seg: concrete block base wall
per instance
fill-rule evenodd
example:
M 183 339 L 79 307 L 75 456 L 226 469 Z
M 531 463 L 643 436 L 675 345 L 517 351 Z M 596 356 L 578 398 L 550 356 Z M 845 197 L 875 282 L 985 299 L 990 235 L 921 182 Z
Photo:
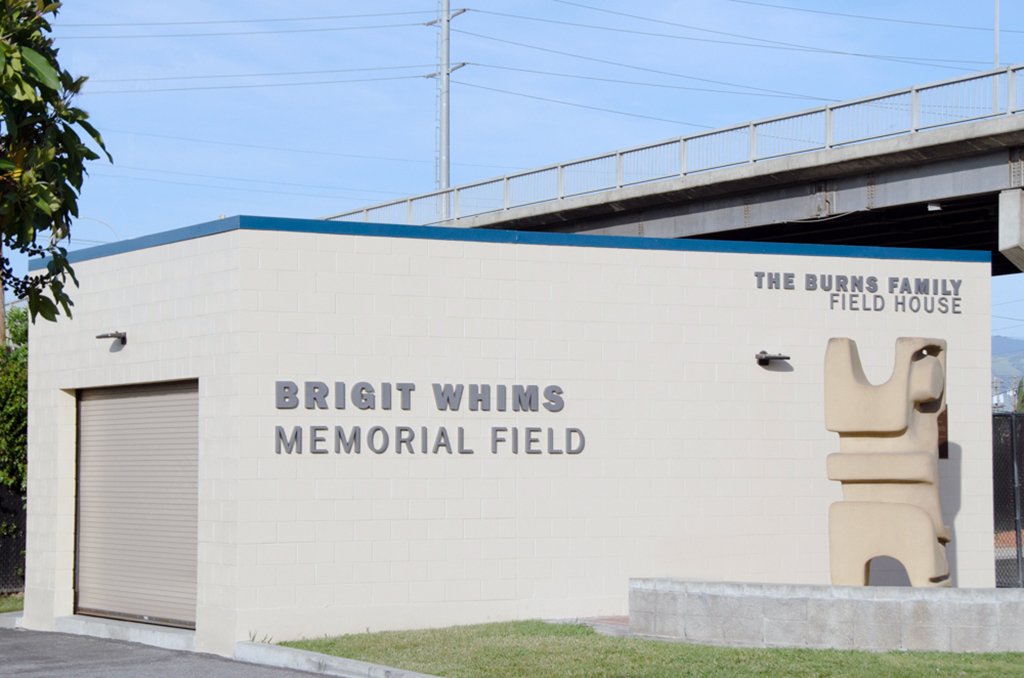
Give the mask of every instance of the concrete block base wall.
M 972 652 L 1024 652 L 1024 592 L 1017 589 L 933 589 L 902 587 L 859 587 L 708 582 L 650 578 L 630 580 L 629 603 L 630 631 L 635 634 L 676 639 L 698 643 L 754 647 L 775 647 Z

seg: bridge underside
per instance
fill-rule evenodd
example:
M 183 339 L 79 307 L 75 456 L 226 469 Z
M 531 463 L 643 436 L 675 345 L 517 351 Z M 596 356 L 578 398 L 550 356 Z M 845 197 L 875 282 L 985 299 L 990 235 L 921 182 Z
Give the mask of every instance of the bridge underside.
M 926 202 L 850 214 L 810 223 L 781 223 L 722 231 L 710 235 L 692 236 L 705 239 L 895 247 L 979 250 L 992 252 L 992 274 L 996 276 L 1021 272 L 1018 268 L 998 251 L 998 194 L 988 194 L 941 201 L 941 210 L 929 210 Z
M 729 168 L 458 220 L 449 225 L 667 238 L 690 238 L 924 248 L 985 250 L 993 253 L 993 276 L 1021 271 L 1000 253 L 1000 194 L 1024 187 L 1024 115 L 1015 115 Z

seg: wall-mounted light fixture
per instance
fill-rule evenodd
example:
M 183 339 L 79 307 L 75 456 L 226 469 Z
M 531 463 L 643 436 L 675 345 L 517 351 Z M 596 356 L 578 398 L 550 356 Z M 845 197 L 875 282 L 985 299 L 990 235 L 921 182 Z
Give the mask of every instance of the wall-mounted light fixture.
M 758 365 L 763 366 L 768 366 L 772 360 L 789 360 L 791 356 L 779 354 L 769 354 L 764 350 L 754 355 Z
M 98 339 L 108 339 L 110 338 L 119 339 L 122 346 L 127 344 L 127 337 L 126 332 L 117 331 L 115 332 L 106 333 L 95 336 Z
M 942 204 L 937 202 L 927 203 L 927 210 L 931 212 L 934 211 L 942 211 Z

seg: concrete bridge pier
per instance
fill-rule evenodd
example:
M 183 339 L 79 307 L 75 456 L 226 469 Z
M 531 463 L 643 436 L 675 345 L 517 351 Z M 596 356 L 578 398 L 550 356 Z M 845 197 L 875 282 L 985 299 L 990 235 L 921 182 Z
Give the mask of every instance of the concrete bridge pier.
M 1000 252 L 1019 269 L 1024 271 L 1024 189 L 1015 188 L 1000 192 L 998 211 L 998 247 Z

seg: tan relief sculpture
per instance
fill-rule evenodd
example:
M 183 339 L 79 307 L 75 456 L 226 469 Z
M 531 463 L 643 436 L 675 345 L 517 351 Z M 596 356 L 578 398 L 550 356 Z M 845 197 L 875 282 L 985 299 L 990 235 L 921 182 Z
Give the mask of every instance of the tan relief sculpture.
M 828 479 L 842 482 L 843 500 L 829 506 L 829 532 L 831 579 L 834 585 L 868 585 L 870 560 L 885 555 L 901 561 L 913 586 L 946 587 L 951 585 L 944 546 L 952 539 L 949 527 L 944 525 L 940 510 L 938 464 L 938 418 L 945 406 L 946 341 L 938 339 L 898 338 L 893 376 L 884 385 L 871 385 L 865 376 L 855 342 L 847 338 L 831 338 L 825 355 L 825 427 L 840 435 L 840 452 L 827 457 Z

